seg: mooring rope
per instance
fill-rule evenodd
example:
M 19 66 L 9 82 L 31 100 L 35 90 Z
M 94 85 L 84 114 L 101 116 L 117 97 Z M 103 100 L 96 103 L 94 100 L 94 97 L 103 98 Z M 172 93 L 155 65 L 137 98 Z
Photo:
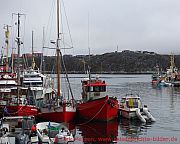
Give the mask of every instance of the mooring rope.
M 19 110 L 15 112 L 11 113 L 9 113 L 7 108 L 7 106 L 5 110 L 5 108 L 3 109 L 5 113 L 6 113 L 10 116 L 19 112 L 23 109 L 24 106 L 21 106 Z
M 88 123 L 92 121 L 102 110 L 105 106 L 107 101 L 109 100 L 107 99 L 104 104 L 101 108 L 91 119 L 86 122 L 79 124 L 76 125 L 83 125 Z

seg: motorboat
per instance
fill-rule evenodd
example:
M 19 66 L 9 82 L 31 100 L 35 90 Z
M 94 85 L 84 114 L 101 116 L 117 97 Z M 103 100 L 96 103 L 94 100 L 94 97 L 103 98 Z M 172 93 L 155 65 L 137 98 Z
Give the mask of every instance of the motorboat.
M 53 144 L 55 143 L 59 144 L 57 143 L 64 143 L 73 142 L 74 140 L 74 138 L 72 134 L 69 130 L 63 123 L 49 122 L 40 122 L 35 125 L 38 138 L 39 138 L 40 142 L 45 143 Z
M 146 122 L 152 122 L 156 121 L 154 117 L 153 117 L 149 111 L 149 110 L 145 104 L 143 107 L 143 105 L 140 98 L 137 94 L 127 94 L 126 96 L 122 97 L 121 101 L 119 103 L 119 115 L 125 118 L 130 119 L 134 119 L 136 118 L 140 120 L 140 121 L 145 123 Z

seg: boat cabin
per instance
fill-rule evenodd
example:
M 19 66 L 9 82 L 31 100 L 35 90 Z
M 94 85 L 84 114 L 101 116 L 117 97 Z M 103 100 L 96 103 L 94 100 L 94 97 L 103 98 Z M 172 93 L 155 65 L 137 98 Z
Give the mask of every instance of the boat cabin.
M 136 108 L 141 108 L 142 106 L 141 102 L 140 97 L 123 97 L 120 103 L 120 107 L 123 108 L 127 109 Z
M 82 97 L 83 101 L 87 101 L 101 98 L 106 96 L 106 89 L 107 83 L 106 85 L 105 81 L 100 80 L 99 78 L 94 78 L 96 79 L 90 79 L 92 80 L 86 79 L 85 79 L 81 81 L 82 85 Z
M 35 87 L 43 86 L 43 81 L 45 77 L 44 78 L 42 74 L 37 71 L 31 69 L 29 70 L 24 72 L 22 83 L 23 86 L 27 87 L 31 86 L 32 87 L 37 86 Z

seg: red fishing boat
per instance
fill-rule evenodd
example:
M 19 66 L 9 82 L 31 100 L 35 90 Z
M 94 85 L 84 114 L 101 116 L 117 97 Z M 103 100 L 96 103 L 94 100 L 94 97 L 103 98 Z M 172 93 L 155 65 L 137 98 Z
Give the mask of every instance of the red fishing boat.
M 16 73 L 14 73 L 9 69 L 3 69 L 3 67 L 1 67 L 0 74 L 0 103 L 1 113 L 2 111 L 5 116 L 31 116 L 37 114 L 37 110 L 36 106 L 32 105 L 30 105 L 27 101 L 27 99 L 29 99 L 25 93 L 24 92 L 25 90 L 20 89 L 20 92 L 24 91 L 23 92 L 24 94 L 21 93 L 21 97 L 17 98 L 17 80 Z
M 6 35 L 6 61 L 4 66 L 3 64 L 0 68 L 0 103 L 1 113 L 6 116 L 31 116 L 36 115 L 38 111 L 34 103 L 32 103 L 33 97 L 28 97 L 27 93 L 27 89 L 20 86 L 20 69 L 19 65 L 20 49 L 20 44 L 21 46 L 19 27 L 20 29 L 20 15 L 22 15 L 18 13 L 18 34 L 17 38 L 18 52 L 18 59 L 17 57 L 18 65 L 17 74 L 13 69 L 13 57 L 12 60 L 12 68 L 9 67 L 8 62 L 8 39 L 9 35 L 8 24 L 6 27 L 7 29 L 5 33 Z M 3 62 L 3 58 L 2 60 L 2 64 Z
M 19 96 L 17 95 L 18 91 L 17 78 L 16 73 L 12 72 L 10 68 L 6 69 L 3 69 L 3 65 L 0 69 L 0 103 L 1 113 L 2 111 L 5 116 L 31 116 L 36 115 L 38 110 L 37 111 L 36 105 L 29 102 L 32 101 L 33 98 L 32 97 L 28 97 L 27 93 L 27 89 L 22 88 L 24 87 L 19 87 Z
M 40 109 L 40 113 L 36 116 L 39 118 L 47 121 L 58 122 L 68 122 L 73 121 L 76 113 L 76 109 L 74 105 L 74 107 L 70 105 L 68 107 L 67 103 L 63 102 L 65 103 L 61 103 L 63 104 L 56 107 L 48 108 L 42 108 Z
M 66 122 L 73 121 L 75 117 L 76 113 L 76 107 L 74 98 L 70 86 L 68 77 L 66 72 L 66 76 L 69 88 L 72 98 L 70 99 L 66 99 L 62 94 L 60 88 L 60 67 L 61 63 L 60 60 L 62 56 L 61 50 L 60 49 L 60 45 L 59 45 L 61 41 L 60 42 L 59 16 L 59 10 L 60 12 L 59 4 L 59 0 L 57 0 L 57 39 L 56 43 L 57 49 L 56 47 L 57 59 L 56 58 L 57 66 L 57 91 L 53 92 L 55 93 L 46 94 L 43 100 L 45 103 L 40 107 L 40 111 L 36 117 L 47 121 L 56 122 Z M 62 58 L 62 62 L 64 65 L 64 62 Z
M 78 104 L 77 108 L 78 114 L 81 117 L 90 121 L 93 120 L 108 121 L 113 119 L 117 117 L 118 113 L 118 101 L 116 97 L 111 97 L 106 94 L 106 89 L 107 83 L 106 85 L 105 81 L 100 80 L 98 77 L 94 79 L 90 78 L 87 78 L 83 80 L 82 81 L 82 103 Z

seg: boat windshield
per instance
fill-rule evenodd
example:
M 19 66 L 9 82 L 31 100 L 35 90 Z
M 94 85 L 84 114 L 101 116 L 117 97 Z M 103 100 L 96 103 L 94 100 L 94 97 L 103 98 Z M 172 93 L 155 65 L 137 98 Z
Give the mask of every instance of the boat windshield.
M 61 129 L 59 127 L 55 127 L 51 126 L 50 128 L 44 129 L 40 132 L 45 133 L 43 134 L 48 135 L 48 137 L 53 138 L 59 133 L 59 129 Z
M 48 132 L 48 136 L 51 138 L 54 138 L 59 132 L 59 130 L 49 130 Z
M 138 108 L 138 99 L 134 98 L 129 98 L 126 102 L 127 107 L 130 108 Z

